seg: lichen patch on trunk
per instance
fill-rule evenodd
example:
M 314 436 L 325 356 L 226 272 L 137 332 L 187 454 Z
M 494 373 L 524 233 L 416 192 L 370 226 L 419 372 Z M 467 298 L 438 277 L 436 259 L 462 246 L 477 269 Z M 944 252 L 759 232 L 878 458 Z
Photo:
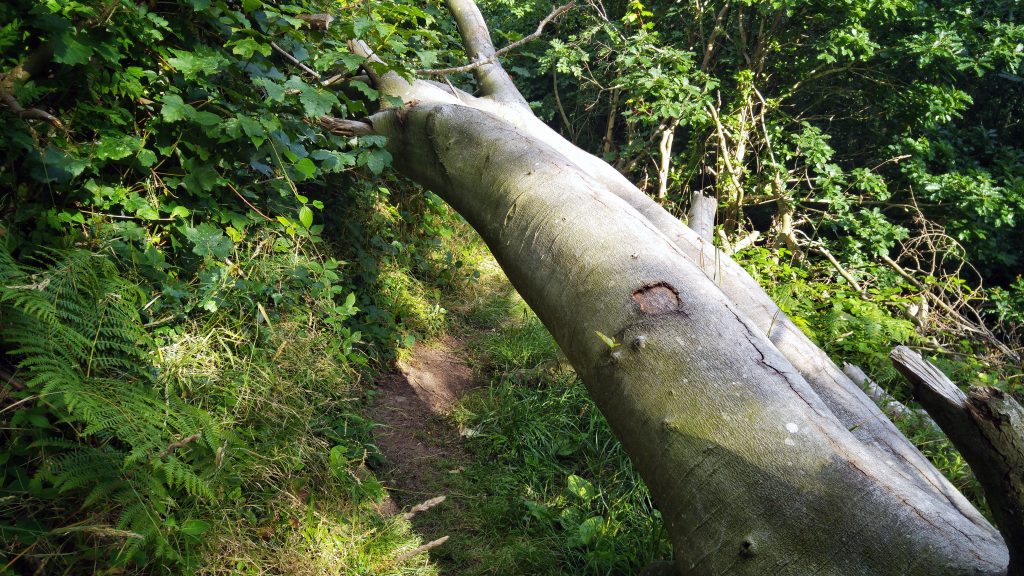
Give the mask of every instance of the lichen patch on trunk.
M 680 307 L 680 300 L 677 291 L 671 286 L 663 282 L 658 282 L 644 287 L 634 292 L 632 296 L 633 300 L 639 305 L 640 309 L 644 314 L 653 315 L 667 314 L 678 311 Z

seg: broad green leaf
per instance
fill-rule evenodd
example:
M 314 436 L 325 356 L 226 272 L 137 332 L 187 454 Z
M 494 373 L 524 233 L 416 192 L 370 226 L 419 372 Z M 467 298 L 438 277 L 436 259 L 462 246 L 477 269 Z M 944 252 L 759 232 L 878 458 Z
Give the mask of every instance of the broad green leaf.
M 119 160 L 132 155 L 141 147 L 141 139 L 134 136 L 121 134 L 107 134 L 102 136 L 97 144 L 95 151 L 97 158 L 103 160 L 107 159 L 114 160 Z
M 567 479 L 567 490 L 584 502 L 588 502 L 594 499 L 597 494 L 596 490 L 590 482 L 583 478 L 576 475 L 570 475 Z
M 265 43 L 261 43 L 250 37 L 246 37 L 232 45 L 232 53 L 237 54 L 246 59 L 252 58 L 254 53 L 259 53 L 265 56 L 269 56 L 272 49 L 270 45 Z
M 140 149 L 136 157 L 137 161 L 144 167 L 148 168 L 152 166 L 156 163 L 158 158 L 154 152 L 148 149 L 144 149 Z
M 421 50 L 416 52 L 421 64 L 425 68 L 430 68 L 438 61 L 438 51 L 434 50 Z
M 239 116 L 237 119 L 243 131 L 257 148 L 266 140 L 266 131 L 258 120 L 252 118 L 247 116 Z
M 222 117 L 214 113 L 206 111 L 198 111 L 193 114 L 192 119 L 196 123 L 206 127 L 218 125 L 222 122 Z
M 189 104 L 186 104 L 180 96 L 176 94 L 167 94 L 162 101 L 161 115 L 167 122 L 173 122 L 190 119 L 196 112 L 195 108 Z
M 145 220 L 158 220 L 160 217 L 159 211 L 151 206 L 147 205 L 136 212 L 136 216 Z
M 229 257 L 233 245 L 230 239 L 226 237 L 221 229 L 210 223 L 204 222 L 195 227 L 188 227 L 184 229 L 184 235 L 193 245 L 193 253 L 200 256 L 221 259 Z
M 203 46 L 194 52 L 183 50 L 170 49 L 176 56 L 167 60 L 170 65 L 181 72 L 187 81 L 202 76 L 208 76 L 216 74 L 223 70 L 229 63 L 227 59 L 212 48 Z
M 377 100 L 379 97 L 379 92 L 361 81 L 353 81 L 348 84 L 352 87 L 358 90 L 370 100 Z
M 353 22 L 353 30 L 356 36 L 357 37 L 361 37 L 370 29 L 374 27 L 375 21 L 364 16 L 358 16 Z
M 219 176 L 216 170 L 212 166 L 198 162 L 188 162 L 188 173 L 182 182 L 190 192 L 197 193 L 207 192 L 213 189 L 219 180 Z
M 376 175 L 381 173 L 384 169 L 386 167 L 391 164 L 392 158 L 391 154 L 387 150 L 381 149 L 371 149 L 366 156 L 366 166 Z
M 591 544 L 600 534 L 603 528 L 605 521 L 602 516 L 592 516 L 580 524 L 578 530 L 578 536 L 581 542 L 585 545 Z
M 285 98 L 286 88 L 268 78 L 264 77 L 258 77 L 253 79 L 253 83 L 259 87 L 263 88 L 266 91 L 268 100 L 275 102 L 281 102 Z
M 316 164 L 308 158 L 303 158 L 294 164 L 294 168 L 296 172 L 303 180 L 311 178 L 316 174 L 317 170 Z
M 308 229 L 312 225 L 313 219 L 313 213 L 311 209 L 307 206 L 302 206 L 299 212 L 299 220 L 304 227 Z
M 303 106 L 305 115 L 312 118 L 318 118 L 329 113 L 333 107 L 340 104 L 338 98 L 332 93 L 326 90 L 322 90 L 306 85 L 301 89 L 300 100 Z
M 356 163 L 356 157 L 352 154 L 328 150 L 313 150 L 309 156 L 319 162 L 321 172 L 326 173 L 341 172 L 345 167 L 354 166 Z
M 70 31 L 64 33 L 58 41 L 54 51 L 54 59 L 56 62 L 68 65 L 75 65 L 87 63 L 93 53 L 93 48 L 80 40 L 79 34 Z
M 202 520 L 194 519 L 190 519 L 183 523 L 180 529 L 184 535 L 192 537 L 198 537 L 207 532 L 211 527 L 210 523 Z

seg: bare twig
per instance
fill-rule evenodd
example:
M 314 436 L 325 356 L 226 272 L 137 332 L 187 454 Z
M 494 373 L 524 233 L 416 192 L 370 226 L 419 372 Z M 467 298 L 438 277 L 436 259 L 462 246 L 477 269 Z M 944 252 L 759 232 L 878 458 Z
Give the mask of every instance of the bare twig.
M 439 69 L 427 69 L 417 70 L 417 74 L 428 75 L 445 75 L 471 71 L 484 65 L 496 62 L 499 57 L 541 36 L 545 26 L 554 19 L 574 8 L 574 3 L 570 3 L 553 9 L 551 13 L 539 22 L 536 31 L 494 52 L 490 55 L 476 60 L 466 65 L 455 67 Z
M 563 106 L 558 88 L 558 81 L 557 70 L 552 69 L 552 85 L 554 98 L 562 121 L 571 141 L 576 142 L 573 126 L 568 117 Z
M 831 253 L 829 250 L 820 245 L 812 245 L 811 248 L 826 257 L 841 276 L 853 287 L 861 294 L 865 293 L 863 286 L 845 269 Z
M 26 388 L 25 384 L 21 380 L 16 378 L 13 374 L 1 369 L 0 370 L 0 382 L 10 387 L 15 390 L 25 390 Z
M 104 26 L 110 19 L 114 13 L 121 4 L 121 0 L 113 0 L 104 10 L 97 22 L 96 26 Z
M 229 189 L 237 196 L 251 209 L 266 220 L 269 221 L 273 221 L 273 219 L 268 216 L 261 211 L 255 206 L 251 202 L 238 192 L 238 190 L 229 183 L 225 182 Z
M 319 80 L 321 79 L 321 75 L 300 61 L 291 54 L 274 42 L 269 43 L 273 49 L 283 56 L 290 62 L 295 65 L 308 74 Z

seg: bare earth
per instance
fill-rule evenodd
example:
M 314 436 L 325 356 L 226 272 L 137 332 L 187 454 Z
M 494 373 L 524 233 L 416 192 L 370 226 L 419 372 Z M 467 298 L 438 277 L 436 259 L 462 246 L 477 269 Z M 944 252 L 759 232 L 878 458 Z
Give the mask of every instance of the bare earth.
M 394 500 L 384 504 L 392 513 L 441 494 L 445 475 L 457 472 L 459 463 L 467 459 L 459 434 L 444 418 L 463 395 L 474 386 L 473 372 L 460 357 L 463 351 L 462 343 L 451 337 L 445 337 L 429 346 L 419 342 L 414 345 L 410 358 L 398 364 L 398 369 L 380 380 L 370 415 L 379 425 L 374 431 L 375 442 L 387 460 L 387 466 L 381 476 Z

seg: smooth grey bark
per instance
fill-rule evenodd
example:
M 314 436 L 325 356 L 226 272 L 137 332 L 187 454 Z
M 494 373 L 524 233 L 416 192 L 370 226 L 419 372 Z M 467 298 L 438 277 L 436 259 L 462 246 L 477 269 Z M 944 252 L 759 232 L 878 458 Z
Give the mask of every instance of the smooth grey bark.
M 496 79 L 497 92 L 477 98 L 435 83 L 405 81 L 389 73 L 377 88 L 403 99 L 408 106 L 379 113 L 365 123 L 333 120 L 325 124 L 344 133 L 346 124 L 386 136 L 398 170 L 442 196 L 477 229 L 519 291 L 544 322 L 582 378 L 646 481 L 672 535 L 679 572 L 684 574 L 901 575 L 1004 574 L 1008 554 L 998 534 L 893 426 L 875 404 L 787 319 L 747 273 L 638 190 L 610 166 L 568 143 L 516 102 L 502 102 L 511 80 Z M 613 335 L 619 344 L 611 349 L 596 333 Z

